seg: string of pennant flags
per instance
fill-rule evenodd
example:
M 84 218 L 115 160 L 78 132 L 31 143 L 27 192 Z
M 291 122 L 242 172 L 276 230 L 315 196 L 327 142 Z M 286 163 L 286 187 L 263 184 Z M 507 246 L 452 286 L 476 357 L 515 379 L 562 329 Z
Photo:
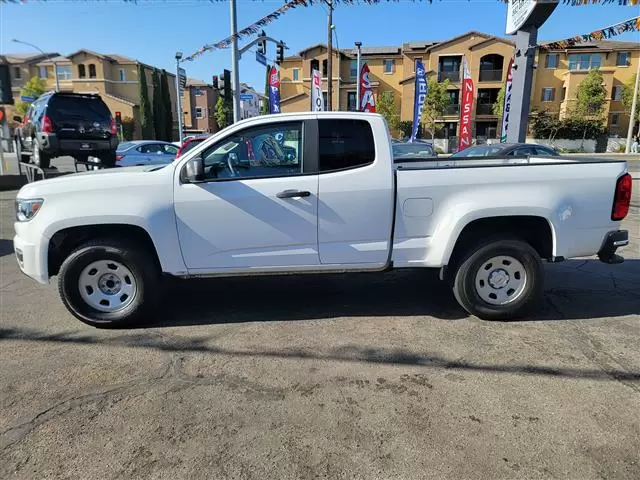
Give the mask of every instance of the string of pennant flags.
M 609 39 L 627 32 L 640 31 L 640 16 L 626 20 L 617 24 L 593 31 L 587 34 L 579 35 L 567 39 L 554 42 L 540 46 L 548 50 L 564 49 L 578 44 Z
M 191 61 L 206 52 L 215 50 L 228 48 L 235 39 L 240 39 L 257 33 L 266 25 L 272 22 L 290 10 L 302 6 L 307 6 L 307 0 L 290 0 L 281 7 L 252 24 L 214 44 L 208 44 L 203 46 L 195 52 L 185 58 L 181 61 Z

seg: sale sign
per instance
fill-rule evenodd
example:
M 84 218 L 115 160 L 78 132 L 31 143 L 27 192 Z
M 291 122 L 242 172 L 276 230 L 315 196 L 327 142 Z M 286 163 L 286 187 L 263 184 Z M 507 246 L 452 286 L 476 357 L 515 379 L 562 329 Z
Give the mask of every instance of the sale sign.
M 460 123 L 460 130 L 458 152 L 471 146 L 472 138 L 472 112 L 474 97 L 474 86 L 469 69 L 468 63 L 465 57 L 463 57 L 463 73 L 462 96 Z
M 324 99 L 322 89 L 322 85 L 321 74 L 319 70 L 312 70 L 311 87 L 311 111 L 325 111 Z
M 360 82 L 360 111 L 374 113 L 376 112 L 375 98 L 374 96 L 370 78 L 370 71 L 368 66 L 365 62 L 361 69 Z

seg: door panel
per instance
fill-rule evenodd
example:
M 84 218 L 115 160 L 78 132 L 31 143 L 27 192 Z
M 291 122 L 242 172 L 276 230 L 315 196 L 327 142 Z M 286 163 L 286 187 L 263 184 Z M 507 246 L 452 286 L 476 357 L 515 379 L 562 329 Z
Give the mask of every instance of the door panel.
M 178 185 L 175 194 L 175 204 L 178 232 L 184 260 L 189 270 L 200 273 L 214 272 L 232 268 L 284 268 L 288 266 L 319 266 L 317 239 L 318 179 L 317 174 L 303 175 L 303 160 L 302 122 L 272 123 L 268 127 L 250 128 L 234 133 L 217 142 L 202 153 L 208 182 Z

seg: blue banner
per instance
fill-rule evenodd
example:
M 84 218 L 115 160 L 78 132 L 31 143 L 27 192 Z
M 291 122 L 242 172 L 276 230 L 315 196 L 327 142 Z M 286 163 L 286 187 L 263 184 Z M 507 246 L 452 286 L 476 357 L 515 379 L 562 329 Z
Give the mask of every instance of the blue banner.
M 422 111 L 427 92 L 427 86 L 426 71 L 421 60 L 416 60 L 415 86 L 414 105 L 414 116 L 413 120 L 412 133 L 409 141 L 412 142 L 416 139 L 420 122 Z
M 271 68 L 269 79 L 269 105 L 271 114 L 281 113 L 280 106 L 280 83 L 278 71 L 275 66 Z

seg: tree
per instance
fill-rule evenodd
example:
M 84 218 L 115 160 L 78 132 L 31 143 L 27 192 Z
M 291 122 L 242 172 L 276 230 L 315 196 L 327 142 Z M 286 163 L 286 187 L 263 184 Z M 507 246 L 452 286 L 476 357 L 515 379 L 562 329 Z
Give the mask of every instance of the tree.
M 635 74 L 628 84 L 623 86 L 622 98 L 622 102 L 625 107 L 628 111 L 628 115 L 631 116 L 631 111 L 636 78 Z M 638 102 L 636 108 L 634 123 L 640 121 L 640 102 Z M 639 131 L 640 133 L 640 126 Z
M 435 79 L 428 79 L 427 88 L 422 114 L 422 118 L 425 125 L 431 133 L 432 142 L 435 137 L 437 122 L 444 114 L 446 106 L 450 104 L 450 97 L 447 91 L 450 82 L 448 79 L 440 83 Z
M 163 140 L 166 132 L 165 126 L 166 114 L 164 101 L 162 95 L 162 91 L 159 71 L 154 68 L 152 76 L 153 92 L 153 120 L 155 139 L 159 140 Z
M 216 105 L 216 122 L 219 129 L 222 129 L 229 125 L 230 125 L 229 118 L 230 113 L 229 102 L 224 99 L 223 96 L 219 96 Z
M 25 85 L 20 92 L 20 97 L 25 96 L 39 98 L 46 90 L 46 80 L 36 76 L 31 78 Z M 31 104 L 31 102 L 25 102 L 19 101 L 16 105 L 16 109 L 20 115 L 25 115 Z
M 400 119 L 396 103 L 395 102 L 393 92 L 383 92 L 378 96 L 376 108 L 377 113 L 381 114 L 386 120 L 391 131 L 397 130 L 399 125 Z
M 164 107 L 165 115 L 165 129 L 163 139 L 164 140 L 169 142 L 173 140 L 173 129 L 172 104 L 169 87 L 167 71 L 163 69 L 161 73 L 161 90 Z
M 151 105 L 149 101 L 145 69 L 142 65 L 138 65 L 140 99 L 140 117 L 141 135 L 143 139 L 152 139 L 154 130 Z
M 506 88 L 504 84 L 499 91 L 497 97 L 496 103 L 492 104 L 492 111 L 493 115 L 497 116 L 499 121 L 501 121 L 503 116 L 504 110 L 504 104 L 505 100 Z
M 591 69 L 578 86 L 576 93 L 576 98 L 570 116 L 574 121 L 587 120 L 603 122 L 602 121 L 607 94 L 604 84 L 604 79 L 600 70 L 595 69 Z M 581 148 L 584 148 L 584 141 L 590 126 L 588 122 L 584 122 Z
M 133 118 L 129 117 L 124 117 L 121 122 L 122 128 L 122 133 L 124 140 L 128 141 L 133 140 L 134 133 L 135 127 L 135 122 Z

